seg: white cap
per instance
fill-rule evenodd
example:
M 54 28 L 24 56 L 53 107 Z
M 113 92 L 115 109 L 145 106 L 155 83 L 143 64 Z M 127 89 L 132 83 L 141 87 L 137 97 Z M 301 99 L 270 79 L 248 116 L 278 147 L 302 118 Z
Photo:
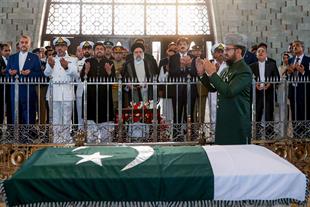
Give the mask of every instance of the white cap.
M 217 43 L 213 45 L 211 49 L 211 52 L 214 53 L 216 49 L 220 49 L 224 51 L 224 49 L 225 45 L 222 43 Z
M 53 44 L 54 46 L 61 45 L 63 45 L 70 46 L 70 42 L 69 39 L 68 39 L 64 37 L 56 37 L 55 39 L 54 37 Z
M 94 44 L 92 41 L 84 41 L 82 42 L 81 42 L 79 46 L 82 48 L 85 47 L 89 47 L 93 48 Z

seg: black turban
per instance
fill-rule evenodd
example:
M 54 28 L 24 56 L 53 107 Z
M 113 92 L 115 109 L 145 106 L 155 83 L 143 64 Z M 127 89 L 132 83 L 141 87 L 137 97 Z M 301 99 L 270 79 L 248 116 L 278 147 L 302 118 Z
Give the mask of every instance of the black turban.
M 134 43 L 136 44 L 133 44 L 131 48 L 131 52 L 133 53 L 136 48 L 141 48 L 143 51 L 144 53 L 145 49 L 145 48 L 143 44 L 139 43 Z

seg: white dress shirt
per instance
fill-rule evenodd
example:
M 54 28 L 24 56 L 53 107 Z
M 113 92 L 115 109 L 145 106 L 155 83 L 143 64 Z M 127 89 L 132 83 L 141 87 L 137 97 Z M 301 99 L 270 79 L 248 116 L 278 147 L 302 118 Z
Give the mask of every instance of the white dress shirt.
M 19 70 L 22 70 L 24 66 L 28 53 L 29 52 L 19 52 Z
M 267 62 L 263 61 L 265 62 L 260 62 L 259 60 L 258 64 L 259 62 L 259 82 L 265 82 L 265 63 Z
M 4 60 L 6 66 L 8 63 L 8 59 L 4 56 L 2 56 L 3 61 Z

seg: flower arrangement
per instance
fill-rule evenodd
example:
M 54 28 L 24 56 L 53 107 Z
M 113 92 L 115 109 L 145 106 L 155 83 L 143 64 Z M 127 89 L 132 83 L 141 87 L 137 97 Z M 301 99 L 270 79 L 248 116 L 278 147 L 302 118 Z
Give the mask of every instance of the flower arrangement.
M 156 106 L 157 121 L 156 124 L 159 124 L 154 128 L 148 124 L 153 124 L 154 122 L 153 117 L 154 119 L 154 113 L 153 111 L 154 103 L 151 99 L 150 101 L 140 102 L 135 103 L 131 102 L 129 107 L 122 109 L 122 124 L 128 124 L 127 132 L 129 137 L 134 138 L 145 138 L 149 137 L 152 130 L 158 130 L 159 132 L 158 137 L 159 135 L 159 141 L 166 141 L 170 140 L 172 133 L 172 125 L 166 122 L 165 118 L 160 115 L 160 108 L 158 104 Z M 119 120 L 119 115 L 116 111 L 116 116 L 115 123 L 118 124 Z
M 125 123 L 135 123 L 137 122 L 150 124 L 153 123 L 154 114 L 153 111 L 154 103 L 151 99 L 147 101 L 143 102 L 136 102 L 138 103 L 131 102 L 129 107 L 122 110 L 122 122 Z M 159 107 L 157 104 L 156 106 L 157 120 L 159 124 L 161 120 L 161 119 Z M 119 119 L 119 115 L 117 112 L 115 122 L 118 123 Z

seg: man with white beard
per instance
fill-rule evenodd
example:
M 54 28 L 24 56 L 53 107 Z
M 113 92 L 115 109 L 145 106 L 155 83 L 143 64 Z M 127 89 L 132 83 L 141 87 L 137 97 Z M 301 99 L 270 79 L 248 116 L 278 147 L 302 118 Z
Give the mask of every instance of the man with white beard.
M 131 48 L 132 53 L 134 58 L 127 61 L 124 66 L 124 78 L 131 78 L 132 80 L 136 80 L 140 83 L 131 87 L 131 84 L 125 91 L 125 95 L 129 96 L 128 97 L 128 103 L 124 103 L 127 107 L 131 101 L 136 102 L 149 100 L 153 99 L 152 87 L 148 87 L 148 85 L 144 84 L 147 80 L 152 81 L 153 77 L 157 76 L 158 67 L 156 60 L 152 57 L 145 58 L 144 53 L 145 49 L 143 44 L 139 43 L 135 43 Z
M 60 37 L 56 37 L 53 42 L 57 54 L 55 58 L 51 56 L 48 57 L 46 68 L 44 72 L 45 76 L 50 77 L 53 82 L 52 89 L 52 100 L 48 100 L 51 92 L 49 88 L 46 96 L 53 113 L 53 121 L 52 119 L 54 138 L 53 143 L 66 143 L 74 141 L 70 137 L 70 129 L 73 107 L 73 102 L 75 98 L 73 84 L 69 84 L 75 80 L 79 75 L 77 71 L 77 63 L 76 58 L 70 57 L 67 52 L 68 46 L 70 45 L 70 41 L 66 38 Z

